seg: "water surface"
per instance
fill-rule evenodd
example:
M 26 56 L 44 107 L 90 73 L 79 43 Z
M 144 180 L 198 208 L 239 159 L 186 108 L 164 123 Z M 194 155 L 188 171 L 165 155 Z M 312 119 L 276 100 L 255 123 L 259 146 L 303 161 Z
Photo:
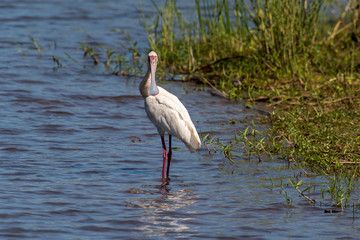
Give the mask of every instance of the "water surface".
M 137 42 L 145 55 L 147 50 L 146 36 L 138 21 L 139 15 L 135 1 L 84 1 L 32 1 L 10 0 L 0 2 L 0 110 L 0 238 L 5 239 L 199 239 L 239 239 L 243 238 L 266 239 L 328 238 L 359 239 L 358 212 L 351 209 L 343 213 L 324 214 L 325 207 L 319 204 L 312 205 L 298 195 L 288 182 L 294 175 L 283 160 L 272 160 L 243 157 L 235 164 L 229 162 L 220 151 L 210 155 L 204 146 L 194 154 L 190 154 L 180 141 L 174 140 L 173 158 L 170 185 L 160 189 L 162 154 L 160 139 L 155 128 L 147 118 L 138 88 L 142 77 L 124 77 L 112 75 L 101 66 L 92 66 L 91 60 L 82 58 L 83 52 L 80 48 L 81 43 L 100 43 L 120 52 L 127 51 L 117 43 L 125 40 L 124 35 L 113 29 L 126 30 Z M 226 143 L 238 129 L 244 130 L 252 120 L 262 118 L 262 113 L 256 110 L 245 108 L 243 104 L 229 101 L 213 95 L 209 89 L 189 83 L 173 81 L 161 81 L 161 86 L 177 95 L 188 109 L 199 131 L 212 134 Z M 277 183 L 284 178 L 284 190 L 293 199 L 290 205 L 278 187 L 271 186 L 270 176 Z M 306 177 L 307 181 L 326 186 L 326 179 L 319 177 Z M 35 48 L 30 36 L 35 39 L 41 48 L 41 56 Z M 52 59 L 53 55 L 57 57 L 64 66 L 60 69 Z M 144 10 L 151 14 L 152 8 L 145 4 Z M 322 199 L 319 195 L 313 194 L 314 199 Z M 237 124 L 232 124 L 228 119 L 234 119 Z M 184 4 L 183 9 L 190 9 Z

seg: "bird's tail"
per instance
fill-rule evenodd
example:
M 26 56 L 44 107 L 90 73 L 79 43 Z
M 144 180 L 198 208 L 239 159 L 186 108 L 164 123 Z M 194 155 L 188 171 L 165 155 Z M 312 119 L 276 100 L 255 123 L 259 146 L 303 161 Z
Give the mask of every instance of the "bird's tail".
M 194 127 L 194 129 L 192 129 L 191 134 L 190 141 L 188 142 L 184 142 L 187 147 L 191 153 L 193 153 L 201 147 L 201 142 L 199 136 L 197 132 Z

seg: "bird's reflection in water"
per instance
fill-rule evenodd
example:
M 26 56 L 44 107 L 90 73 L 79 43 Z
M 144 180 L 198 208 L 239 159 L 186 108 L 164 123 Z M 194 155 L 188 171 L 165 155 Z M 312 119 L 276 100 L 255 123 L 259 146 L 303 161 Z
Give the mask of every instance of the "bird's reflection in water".
M 180 186 L 179 189 L 172 189 L 170 186 L 170 182 L 169 180 L 157 187 L 161 193 L 148 193 L 156 197 L 152 199 L 148 197 L 142 198 L 138 198 L 128 203 L 129 207 L 139 208 L 140 207 L 144 210 L 143 214 L 138 219 L 142 223 L 135 228 L 145 232 L 147 237 L 175 236 L 180 233 L 185 232 L 188 234 L 192 232 L 196 233 L 196 228 L 189 223 L 193 220 L 194 212 L 188 209 L 187 208 L 195 203 L 198 197 L 195 195 L 193 189 L 189 188 L 192 186 Z M 141 192 L 147 194 L 147 191 Z M 150 187 L 149 185 L 144 187 Z

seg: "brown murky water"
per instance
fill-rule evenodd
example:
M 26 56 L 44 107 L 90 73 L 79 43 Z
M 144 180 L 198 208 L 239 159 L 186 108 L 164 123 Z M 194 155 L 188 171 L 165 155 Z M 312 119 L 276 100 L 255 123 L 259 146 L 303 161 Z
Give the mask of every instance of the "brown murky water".
M 83 52 L 79 48 L 81 42 L 98 42 L 122 51 L 117 43 L 123 36 L 113 29 L 125 29 L 138 41 L 143 54 L 147 53 L 146 37 L 138 21 L 139 16 L 135 1 L 84 1 L 34 1 L 9 0 L 0 2 L 0 110 L 0 239 L 111 239 L 239 239 L 244 238 L 267 239 L 293 239 L 300 238 L 335 239 L 356 239 L 360 237 L 357 211 L 332 214 L 325 214 L 323 207 L 318 204 L 312 206 L 298 196 L 294 189 L 285 184 L 285 190 L 293 200 L 289 205 L 278 189 L 273 187 L 269 178 L 286 180 L 294 174 L 280 161 L 262 161 L 239 159 L 237 164 L 229 163 L 220 152 L 210 155 L 204 147 L 195 154 L 190 154 L 182 143 L 175 139 L 170 184 L 164 189 L 160 189 L 161 165 L 161 144 L 155 128 L 146 116 L 138 87 L 141 78 L 136 77 L 128 78 L 111 75 L 100 66 L 94 68 L 87 60 L 82 58 Z M 163 87 L 177 95 L 188 109 L 199 131 L 208 132 L 224 141 L 231 138 L 238 128 L 245 129 L 250 121 L 260 115 L 258 111 L 246 109 L 243 105 L 212 96 L 207 88 L 176 82 L 159 82 Z M 41 57 L 28 36 L 35 38 L 42 49 Z M 59 58 L 64 67 L 57 69 L 52 59 L 53 55 Z M 326 182 L 319 176 L 310 180 L 320 185 Z M 229 123 L 230 117 L 238 122 L 234 125 Z M 68 55 L 79 62 L 73 61 Z

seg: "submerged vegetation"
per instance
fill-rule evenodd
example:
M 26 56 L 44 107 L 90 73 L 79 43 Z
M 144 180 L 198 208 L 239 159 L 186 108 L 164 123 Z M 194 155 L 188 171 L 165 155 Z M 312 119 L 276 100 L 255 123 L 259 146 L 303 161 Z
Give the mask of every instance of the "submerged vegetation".
M 148 33 L 150 47 L 159 53 L 159 69 L 164 69 L 163 74 L 183 75 L 189 80 L 205 83 L 215 89 L 221 96 L 231 99 L 246 99 L 251 103 L 258 101 L 265 101 L 272 112 L 267 120 L 272 126 L 271 130 L 263 133 L 247 129 L 235 136 L 231 142 L 222 143 L 207 135 L 203 138 L 205 143 L 217 144 L 226 157 L 233 162 L 236 157 L 232 148 L 237 145 L 243 146 L 248 154 L 278 156 L 295 164 L 305 172 L 310 171 L 323 174 L 334 180 L 330 192 L 332 197 L 336 197 L 338 206 L 346 206 L 345 196 L 350 194 L 352 181 L 359 176 L 358 165 L 360 161 L 360 7 L 358 1 L 303 0 L 291 1 L 233 0 L 195 1 L 195 11 L 191 17 L 178 9 L 175 0 L 168 0 L 159 5 L 152 1 L 156 12 L 151 18 L 153 24 L 144 24 Z M 291 181 L 291 185 L 298 191 L 301 182 Z M 347 182 L 346 188 L 337 186 L 338 182 Z

